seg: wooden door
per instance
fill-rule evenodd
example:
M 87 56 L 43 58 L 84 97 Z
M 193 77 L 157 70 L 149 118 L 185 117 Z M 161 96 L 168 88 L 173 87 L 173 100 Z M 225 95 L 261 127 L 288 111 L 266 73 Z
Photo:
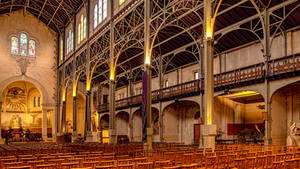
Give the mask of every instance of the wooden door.
M 200 137 L 200 124 L 194 124 L 194 143 L 195 145 L 199 145 Z

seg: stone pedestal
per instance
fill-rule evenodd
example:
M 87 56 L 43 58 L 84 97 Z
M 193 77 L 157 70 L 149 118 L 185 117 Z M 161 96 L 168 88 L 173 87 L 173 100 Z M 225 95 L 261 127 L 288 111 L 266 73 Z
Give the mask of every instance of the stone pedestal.
M 117 144 L 117 135 L 115 130 L 111 129 L 109 131 L 109 143 L 112 144 Z
M 153 128 L 147 128 L 146 132 L 147 134 L 147 141 L 144 145 L 144 150 L 152 150 L 153 135 Z
M 76 132 L 73 132 L 72 135 L 71 140 L 72 138 L 72 143 L 76 142 L 78 138 L 78 136 Z
M 86 141 L 84 142 L 94 142 L 93 137 L 93 136 L 92 132 L 88 131 L 86 135 Z
M 215 147 L 215 143 L 216 129 L 216 125 L 204 125 L 202 126 L 203 128 L 203 148 L 211 148 L 214 152 Z

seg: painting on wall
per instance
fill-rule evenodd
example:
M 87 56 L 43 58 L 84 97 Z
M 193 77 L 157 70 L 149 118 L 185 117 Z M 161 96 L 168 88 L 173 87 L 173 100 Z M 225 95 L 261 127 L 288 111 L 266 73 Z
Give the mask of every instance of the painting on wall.
M 25 129 L 33 129 L 38 131 L 42 126 L 42 108 L 38 101 L 41 102 L 41 96 L 39 90 L 31 83 L 23 81 L 17 81 L 7 86 L 2 95 L 4 101 L 3 104 L 3 109 L 1 113 L 1 126 L 3 129 L 14 128 L 19 128 L 21 127 Z

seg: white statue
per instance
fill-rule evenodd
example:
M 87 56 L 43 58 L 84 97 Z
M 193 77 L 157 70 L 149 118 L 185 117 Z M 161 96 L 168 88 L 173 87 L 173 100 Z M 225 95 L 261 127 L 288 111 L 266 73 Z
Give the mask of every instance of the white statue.
M 290 145 L 295 145 L 299 146 L 300 144 L 300 123 L 298 122 L 292 122 L 292 120 L 289 124 L 288 137 L 287 144 Z

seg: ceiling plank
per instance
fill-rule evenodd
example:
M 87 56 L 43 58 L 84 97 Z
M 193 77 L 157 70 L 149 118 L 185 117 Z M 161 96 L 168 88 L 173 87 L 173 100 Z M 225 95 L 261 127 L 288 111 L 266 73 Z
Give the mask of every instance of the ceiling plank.
M 42 7 L 38 16 L 38 20 L 39 19 L 45 6 L 47 2 L 47 0 L 45 0 Z
M 64 0 L 61 0 L 53 15 L 51 19 L 49 21 L 47 25 L 48 26 L 49 26 L 55 16 L 57 12 L 61 6 Z

